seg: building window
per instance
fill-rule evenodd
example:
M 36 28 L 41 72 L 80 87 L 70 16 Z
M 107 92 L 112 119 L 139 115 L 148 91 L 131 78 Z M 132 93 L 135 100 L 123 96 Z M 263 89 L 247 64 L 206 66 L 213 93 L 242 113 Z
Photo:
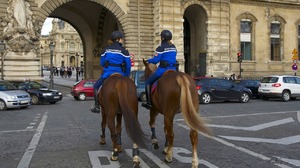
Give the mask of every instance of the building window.
M 272 22 L 271 25 L 270 30 L 271 28 L 271 38 L 270 36 L 271 40 L 271 61 L 281 61 L 280 50 L 280 36 L 281 30 L 280 26 L 281 26 L 279 22 Z
M 70 52 L 75 52 L 75 44 L 72 42 L 71 42 L 69 47 L 71 48 L 69 48 Z
M 241 50 L 240 50 L 242 54 L 242 59 L 245 60 L 252 60 L 252 30 L 251 28 L 252 24 L 251 20 L 247 19 L 242 19 L 240 23 L 240 44 Z

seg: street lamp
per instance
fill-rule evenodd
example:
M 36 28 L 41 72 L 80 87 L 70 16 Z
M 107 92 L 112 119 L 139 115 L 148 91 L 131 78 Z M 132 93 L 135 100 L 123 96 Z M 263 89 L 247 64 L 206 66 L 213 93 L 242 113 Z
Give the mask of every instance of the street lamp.
M 53 53 L 55 46 L 56 45 L 52 42 L 51 41 L 49 45 L 50 53 L 50 88 L 53 89 Z
M 0 41 L 0 45 L 1 59 L 1 79 L 4 80 L 4 50 L 6 49 L 6 45 L 3 40 Z
M 79 55 L 76 51 L 76 55 L 75 53 L 77 61 L 76 68 L 76 82 L 79 81 L 78 76 L 79 75 L 78 72 L 79 74 L 78 70 L 79 72 L 78 63 L 78 59 Z
M 43 47 L 41 44 L 40 48 L 40 52 L 41 62 L 41 77 L 44 77 L 43 70 L 43 58 L 42 53 Z

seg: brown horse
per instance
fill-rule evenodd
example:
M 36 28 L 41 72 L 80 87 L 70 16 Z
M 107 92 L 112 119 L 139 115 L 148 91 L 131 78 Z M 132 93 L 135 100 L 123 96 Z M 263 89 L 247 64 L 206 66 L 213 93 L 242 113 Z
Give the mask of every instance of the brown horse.
M 198 167 L 199 163 L 197 153 L 198 135 L 198 131 L 202 132 L 206 134 L 211 135 L 211 131 L 205 126 L 205 122 L 198 113 L 199 107 L 199 100 L 197 92 L 195 83 L 192 77 L 182 72 L 176 71 L 170 70 L 172 71 L 166 71 L 162 77 L 158 79 L 156 88 L 151 96 L 152 103 L 153 107 L 150 111 L 150 120 L 149 124 L 151 128 L 152 134 L 152 147 L 155 151 L 159 148 L 157 139 L 155 133 L 155 121 L 158 113 L 164 115 L 164 130 L 166 137 L 164 152 L 166 155 L 165 159 L 168 163 L 172 161 L 173 153 L 174 131 L 173 133 L 173 121 L 175 114 L 182 112 L 185 123 L 190 127 L 190 139 L 192 146 L 192 167 Z M 145 68 L 145 78 L 147 78 L 153 73 L 154 73 L 157 67 L 153 64 L 148 64 L 144 59 L 143 61 Z
M 113 145 L 113 150 L 111 160 L 115 162 L 118 158 L 118 152 L 121 152 L 121 126 L 122 116 L 124 116 L 125 127 L 128 136 L 133 142 L 133 162 L 135 167 L 139 167 L 138 147 L 146 148 L 145 141 L 144 143 L 145 136 L 138 121 L 138 102 L 135 83 L 129 78 L 122 76 L 119 74 L 114 74 L 105 80 L 99 93 L 99 100 L 102 111 L 102 122 L 101 124 L 102 128 L 102 132 L 100 144 L 105 144 L 105 128 L 107 123 L 111 134 L 111 138 Z M 117 126 L 115 123 L 115 118 L 117 122 Z

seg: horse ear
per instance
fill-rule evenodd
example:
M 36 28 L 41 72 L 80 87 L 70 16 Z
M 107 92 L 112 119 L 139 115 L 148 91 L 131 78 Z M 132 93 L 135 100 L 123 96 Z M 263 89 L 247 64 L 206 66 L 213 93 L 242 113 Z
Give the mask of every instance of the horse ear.
M 147 66 L 147 62 L 143 57 L 143 62 L 145 66 Z

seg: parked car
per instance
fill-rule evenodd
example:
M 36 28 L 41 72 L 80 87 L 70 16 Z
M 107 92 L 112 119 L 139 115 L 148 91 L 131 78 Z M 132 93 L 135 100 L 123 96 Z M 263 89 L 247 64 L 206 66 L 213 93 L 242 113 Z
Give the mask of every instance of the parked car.
M 242 103 L 247 103 L 252 96 L 252 94 L 251 90 L 243 86 L 238 85 L 235 83 L 225 79 L 217 78 L 200 78 L 195 80 L 198 92 L 199 98 L 200 103 L 204 104 L 208 104 L 212 101 L 224 101 L 237 100 Z
M 260 82 L 260 85 L 258 91 L 259 95 L 261 95 L 263 100 L 267 100 L 270 98 L 281 98 L 282 101 L 288 101 L 291 99 L 295 99 L 300 96 L 300 78 L 296 76 L 286 75 L 270 75 L 272 76 L 267 76 L 263 78 Z
M 31 105 L 31 99 L 30 95 L 26 92 L 21 90 L 19 90 L 14 86 L 8 82 L 1 80 L 0 83 L 0 109 L 1 111 L 12 108 L 26 108 Z
M 131 78 L 134 82 L 136 86 L 137 90 L 137 96 L 140 101 L 145 102 L 146 100 L 145 84 L 145 80 L 144 71 L 132 71 L 131 74 Z
M 252 96 L 256 98 L 260 98 L 259 93 L 258 95 L 258 90 L 260 83 L 260 81 L 258 80 L 235 80 L 236 81 L 233 81 L 239 85 L 243 86 L 250 89 L 252 92 Z
M 10 81 L 14 86 L 21 90 L 23 90 L 30 94 L 31 98 L 31 102 L 33 105 L 47 103 L 54 104 L 62 100 L 62 93 L 57 90 L 53 90 L 48 88 L 40 83 L 39 83 L 35 81 Z
M 86 100 L 87 97 L 94 97 L 94 91 L 93 86 L 96 81 L 94 80 L 82 80 L 77 82 L 72 86 L 70 94 L 71 93 L 72 97 L 73 96 L 75 100 L 79 100 L 81 101 Z

